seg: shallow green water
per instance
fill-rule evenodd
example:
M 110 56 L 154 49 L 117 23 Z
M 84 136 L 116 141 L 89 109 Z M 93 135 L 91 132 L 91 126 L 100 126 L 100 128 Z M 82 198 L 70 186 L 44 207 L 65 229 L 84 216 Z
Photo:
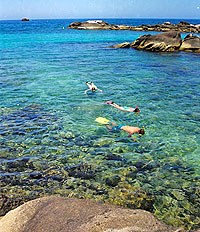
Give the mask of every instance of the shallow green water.
M 199 156 L 199 89 L 199 55 L 188 53 L 150 53 L 129 49 L 121 50 L 109 49 L 110 45 L 126 41 L 133 41 L 144 32 L 118 31 L 87 31 L 61 30 L 64 21 L 55 20 L 50 23 L 42 21 L 34 22 L 30 25 L 7 22 L 6 26 L 1 22 L 2 32 L 1 36 L 0 107 L 0 137 L 1 143 L 0 160 L 1 193 L 14 197 L 25 196 L 29 198 L 34 198 L 39 196 L 55 194 L 96 199 L 134 208 L 141 208 L 149 210 L 167 223 L 176 226 L 184 226 L 188 228 L 196 228 L 199 224 L 199 197 L 200 193 L 199 180 L 200 161 Z M 138 143 L 131 141 L 124 132 L 114 134 L 109 132 L 106 127 L 95 122 L 96 117 L 105 117 L 119 124 L 124 124 L 136 126 L 145 126 L 146 132 Z M 133 106 L 138 105 L 141 111 L 139 115 L 120 111 L 108 105 L 100 104 L 108 100 L 112 100 L 120 105 Z M 103 94 L 97 93 L 93 95 L 83 94 L 86 88 L 85 81 L 91 80 L 102 90 Z

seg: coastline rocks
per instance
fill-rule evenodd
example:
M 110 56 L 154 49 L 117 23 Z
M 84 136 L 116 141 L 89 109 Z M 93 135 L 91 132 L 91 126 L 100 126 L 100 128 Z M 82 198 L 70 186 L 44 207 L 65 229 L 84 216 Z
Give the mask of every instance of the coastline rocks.
M 200 33 L 200 25 L 198 24 L 190 24 L 189 22 L 181 21 L 177 24 L 169 23 L 171 22 L 166 22 L 159 24 L 151 25 L 151 24 L 135 26 L 125 25 L 119 25 L 109 24 L 106 22 L 102 20 L 89 20 L 85 22 L 72 22 L 68 27 L 68 28 L 75 29 L 92 29 L 111 30 L 122 30 L 141 31 L 156 31 L 165 32 L 173 30 L 174 31 L 178 31 L 184 33 Z
M 200 27 L 197 25 L 191 24 L 187 22 L 183 21 L 181 21 L 181 22 L 177 24 L 173 24 L 169 22 L 165 22 L 160 24 L 150 25 L 151 24 L 145 25 L 135 26 L 131 27 L 130 31 L 131 30 L 136 31 L 157 31 L 164 32 L 172 30 L 177 31 L 184 33 L 200 33 Z
M 161 52 L 173 51 L 178 50 L 181 45 L 181 41 L 182 43 L 180 32 L 172 31 L 168 32 L 165 32 L 160 34 L 152 35 L 148 34 L 148 35 L 141 36 L 130 45 L 132 47 L 136 49 L 149 51 L 158 52 L 163 51 Z
M 182 44 L 179 50 L 184 51 L 195 52 L 200 53 L 200 38 L 199 36 L 195 36 L 191 34 L 188 35 L 183 39 Z
M 77 232 L 93 232 L 108 231 L 128 232 L 132 231 L 139 232 L 154 232 L 158 231 L 167 232 L 175 232 L 177 228 L 173 228 L 164 224 L 159 221 L 149 212 L 142 210 L 135 210 L 123 208 L 108 204 L 102 204 L 91 200 L 66 198 L 56 196 L 54 197 L 45 197 L 30 201 L 11 211 L 4 216 L 0 221 L 1 232 L 20 232 L 24 231 L 29 232 L 48 232 L 55 231 L 66 232 L 70 231 Z M 183 231 L 182 229 L 177 231 Z
M 167 52 L 180 51 L 193 52 L 200 53 L 200 37 L 192 34 L 187 35 L 182 41 L 181 37 L 180 32 L 174 31 L 170 31 L 168 32 L 164 32 L 159 34 L 153 35 L 148 34 L 146 35 L 141 36 L 137 39 L 131 43 L 126 42 L 119 44 L 111 46 L 109 47 L 112 48 L 127 48 L 131 47 L 140 50 L 144 50 L 154 52 Z

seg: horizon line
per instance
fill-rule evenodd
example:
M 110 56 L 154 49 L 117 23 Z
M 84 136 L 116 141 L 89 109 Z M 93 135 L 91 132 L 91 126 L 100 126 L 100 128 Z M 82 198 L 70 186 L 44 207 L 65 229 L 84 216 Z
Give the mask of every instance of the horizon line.
M 166 18 L 164 17 L 158 18 L 160 17 L 104 17 L 106 18 L 102 17 L 91 17 L 75 18 L 35 18 L 21 17 L 23 18 L 11 19 L 0 19 L 0 21 L 20 21 L 24 18 L 26 18 L 30 20 L 30 21 L 33 20 L 63 20 L 80 19 L 178 19 L 195 20 L 200 20 L 200 18 L 172 18 L 174 17 L 170 18 Z

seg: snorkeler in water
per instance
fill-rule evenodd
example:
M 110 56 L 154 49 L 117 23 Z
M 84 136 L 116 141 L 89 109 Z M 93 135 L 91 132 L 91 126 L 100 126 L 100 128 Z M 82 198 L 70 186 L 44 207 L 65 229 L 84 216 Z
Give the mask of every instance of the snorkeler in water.
M 90 89 L 85 90 L 85 94 L 89 91 L 96 92 L 97 89 L 99 92 L 104 92 L 102 90 L 97 88 L 97 87 L 94 83 L 90 81 L 91 82 L 85 82 L 89 88 Z
M 124 106 L 120 106 L 112 101 L 108 101 L 104 104 L 108 104 L 120 110 L 130 112 L 134 112 L 139 113 L 140 111 L 138 107 L 137 106 L 136 104 L 136 108 L 133 108 Z
M 110 123 L 106 124 L 106 126 L 110 132 L 119 132 L 121 130 L 125 131 L 129 133 L 128 136 L 129 137 L 131 137 L 133 134 L 138 133 L 139 135 L 139 137 L 145 134 L 145 129 L 143 128 L 144 129 L 137 127 L 136 127 L 125 125 L 118 125 L 112 122 L 108 122 Z M 134 141 L 139 142 L 135 139 L 131 139 Z

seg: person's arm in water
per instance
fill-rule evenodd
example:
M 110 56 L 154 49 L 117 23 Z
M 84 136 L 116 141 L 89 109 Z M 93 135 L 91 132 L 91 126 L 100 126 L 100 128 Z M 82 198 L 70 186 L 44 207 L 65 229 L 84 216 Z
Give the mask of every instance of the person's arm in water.
M 95 89 L 102 93 L 103 91 L 100 89 L 97 88 Z
M 85 89 L 85 94 L 90 90 L 92 89 L 87 89 L 86 91 Z
M 111 103 L 106 103 L 109 104 L 114 107 L 120 110 L 130 112 L 135 112 L 139 113 L 140 111 L 137 106 L 136 106 L 135 110 L 134 108 L 126 107 L 122 107 L 115 103 L 111 101 Z
M 114 103 L 109 104 L 112 106 L 120 110 L 125 111 L 132 112 L 135 110 L 133 108 L 125 107 L 120 106 L 117 104 L 113 102 Z
M 137 142 L 139 143 L 140 142 L 136 139 L 132 138 L 132 135 L 134 134 L 129 133 L 128 135 L 129 139 L 130 137 L 132 141 Z M 140 136 L 139 135 L 139 137 L 140 137 Z
M 106 124 L 106 126 L 108 130 L 112 130 L 113 127 L 112 126 L 114 126 L 114 127 L 118 125 L 116 123 L 110 122 L 111 125 L 108 124 Z M 112 125 L 112 126 L 111 126 Z
M 121 107 L 117 104 L 113 102 L 111 103 L 110 104 L 110 105 L 120 110 L 122 110 L 122 107 Z
M 91 89 L 93 86 L 92 82 L 86 82 L 86 85 Z
M 112 130 L 112 127 L 108 124 L 106 124 L 106 126 L 108 130 Z

